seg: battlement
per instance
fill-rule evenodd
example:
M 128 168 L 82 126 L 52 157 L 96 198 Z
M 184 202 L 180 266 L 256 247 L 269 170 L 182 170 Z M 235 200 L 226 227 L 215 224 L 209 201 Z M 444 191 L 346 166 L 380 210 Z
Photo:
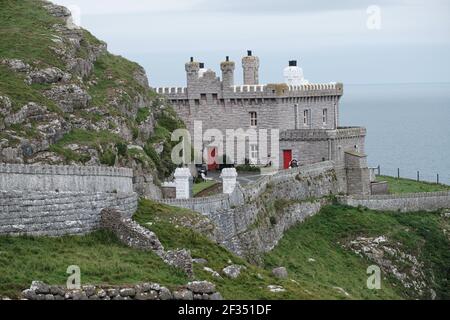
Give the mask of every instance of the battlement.
M 278 98 L 301 97 L 334 96 L 343 96 L 343 83 L 313 84 L 308 84 L 293 86 L 281 83 L 281 84 L 246 85 L 236 85 L 229 87 L 224 87 L 223 90 L 217 90 L 218 97 L 226 99 L 253 98 Z M 163 94 L 169 99 L 188 99 L 189 91 L 187 87 L 161 87 L 153 89 L 159 94 Z
M 321 140 L 349 138 L 360 137 L 366 135 L 366 129 L 362 127 L 346 127 L 342 128 L 338 128 L 337 130 L 315 129 L 307 129 L 287 130 L 280 133 L 280 141 L 316 140 Z

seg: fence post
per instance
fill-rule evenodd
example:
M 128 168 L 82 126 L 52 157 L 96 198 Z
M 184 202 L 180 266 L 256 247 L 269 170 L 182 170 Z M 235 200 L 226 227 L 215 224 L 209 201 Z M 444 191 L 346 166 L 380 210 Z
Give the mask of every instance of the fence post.
M 378 174 L 380 177 L 381 173 L 381 167 L 382 166 L 378 165 Z
M 437 184 L 439 184 L 439 174 L 437 174 Z
M 417 171 L 417 182 L 421 181 L 420 180 L 420 173 L 421 172 Z
M 398 167 L 397 172 L 397 179 L 400 179 L 400 170 Z

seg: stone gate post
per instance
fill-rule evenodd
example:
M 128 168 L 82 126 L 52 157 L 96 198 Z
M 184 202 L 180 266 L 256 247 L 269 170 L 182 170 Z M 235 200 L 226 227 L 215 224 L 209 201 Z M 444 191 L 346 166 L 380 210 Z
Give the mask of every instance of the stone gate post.
M 193 194 L 193 178 L 189 169 L 190 168 L 177 168 L 174 175 L 175 179 L 176 191 L 176 199 L 188 199 L 192 198 Z
M 225 194 L 229 194 L 233 193 L 237 183 L 237 172 L 235 168 L 224 168 L 222 171 L 220 178 L 221 177 L 223 181 L 223 193 Z

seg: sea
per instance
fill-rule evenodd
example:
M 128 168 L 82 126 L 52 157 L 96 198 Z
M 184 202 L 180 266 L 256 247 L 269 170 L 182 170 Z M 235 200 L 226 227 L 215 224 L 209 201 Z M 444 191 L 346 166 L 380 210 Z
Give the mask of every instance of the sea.
M 437 182 L 438 174 L 440 183 L 450 184 L 450 83 L 428 83 L 424 84 L 383 84 L 357 85 L 347 84 L 343 87 L 345 91 L 340 106 L 340 126 L 363 126 L 367 128 L 366 147 L 366 153 L 368 157 L 369 166 L 374 167 L 380 166 L 381 174 L 397 176 L 399 168 L 401 177 L 417 179 L 417 172 L 419 172 L 419 179 L 424 181 Z

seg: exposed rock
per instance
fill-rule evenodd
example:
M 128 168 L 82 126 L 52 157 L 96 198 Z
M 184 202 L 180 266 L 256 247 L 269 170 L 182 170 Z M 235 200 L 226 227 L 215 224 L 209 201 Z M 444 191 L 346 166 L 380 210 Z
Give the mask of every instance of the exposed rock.
M 278 293 L 287 291 L 281 286 L 277 285 L 269 285 L 268 288 L 270 292 Z
M 50 292 L 50 287 L 46 284 L 44 282 L 38 281 L 33 281 L 31 285 L 30 290 L 34 291 L 37 294 L 49 294 Z
M 229 278 L 231 279 L 235 279 L 239 277 L 242 269 L 246 269 L 246 267 L 241 265 L 230 265 L 222 270 L 223 274 Z
M 43 6 L 52 16 L 59 18 L 66 18 L 70 16 L 71 16 L 71 12 L 66 7 L 58 5 L 56 5 L 46 0 Z
M 135 289 L 131 288 L 125 288 L 120 290 L 120 295 L 123 297 L 133 297 L 137 294 L 136 293 Z
M 0 116 L 7 116 L 10 114 L 12 105 L 11 100 L 6 96 L 0 96 Z
M 380 237 L 370 238 L 359 237 L 343 246 L 348 248 L 358 255 L 369 259 L 382 269 L 384 273 L 391 275 L 400 281 L 405 288 L 414 290 L 417 295 L 421 296 L 428 292 L 427 288 L 426 277 L 423 270 L 425 265 L 416 258 L 416 257 L 401 250 L 401 244 L 391 242 L 385 235 Z
M 193 261 L 193 263 L 197 264 L 201 264 L 206 265 L 208 262 L 209 261 L 203 258 L 195 258 L 191 261 Z
M 149 88 L 149 84 L 147 76 L 145 70 L 141 67 L 140 67 L 134 72 L 133 77 L 139 84 L 145 88 Z
M 71 75 L 62 71 L 58 68 L 54 67 L 50 67 L 42 70 L 33 71 L 27 76 L 26 82 L 31 85 L 35 83 L 41 84 L 45 83 L 49 84 L 59 82 L 66 82 L 71 79 Z
M 42 114 L 47 112 L 46 108 L 38 105 L 35 103 L 31 102 L 21 108 L 17 113 L 11 114 L 5 117 L 4 121 L 7 126 L 15 124 L 22 124 L 25 120 L 30 121 L 34 120 L 42 115 Z
M 186 290 L 188 289 L 181 289 L 183 290 L 174 291 L 173 294 L 173 298 L 176 300 L 193 300 L 193 295 L 192 291 Z
M 186 272 L 186 274 L 190 277 L 192 277 L 194 273 L 193 270 L 192 259 L 190 251 L 185 249 L 179 249 L 177 250 L 172 250 L 165 253 L 164 257 L 164 261 L 168 264 L 176 267 L 181 269 Z
M 277 267 L 279 268 L 275 268 L 272 270 L 272 274 L 277 278 L 281 278 L 280 279 L 289 277 L 288 276 L 288 273 L 286 268 L 284 267 Z
M 30 66 L 22 61 L 23 60 L 15 59 L 4 59 L 0 61 L 2 63 L 1 64 L 5 65 L 10 69 L 13 71 L 18 72 L 27 72 L 30 70 Z
M 83 89 L 77 85 L 73 84 L 69 84 L 67 85 L 61 85 L 55 86 L 51 89 L 44 92 L 44 95 L 48 98 L 52 100 L 65 112 L 72 112 L 76 109 L 83 109 L 87 108 L 91 100 L 91 98 L 87 92 Z
M 333 287 L 333 289 L 337 290 L 339 292 L 344 295 L 348 297 L 350 297 L 350 294 L 342 288 L 340 287 Z
M 210 294 L 215 292 L 216 290 L 216 288 L 214 284 L 207 281 L 195 281 L 188 283 L 187 286 L 188 289 L 195 293 L 204 294 Z
M 203 270 L 209 273 L 214 277 L 219 278 L 221 278 L 220 274 L 214 270 L 208 267 L 204 267 Z
M 169 300 L 173 299 L 173 296 L 169 289 L 168 289 L 165 287 L 161 287 L 159 294 L 160 301 L 161 300 Z

